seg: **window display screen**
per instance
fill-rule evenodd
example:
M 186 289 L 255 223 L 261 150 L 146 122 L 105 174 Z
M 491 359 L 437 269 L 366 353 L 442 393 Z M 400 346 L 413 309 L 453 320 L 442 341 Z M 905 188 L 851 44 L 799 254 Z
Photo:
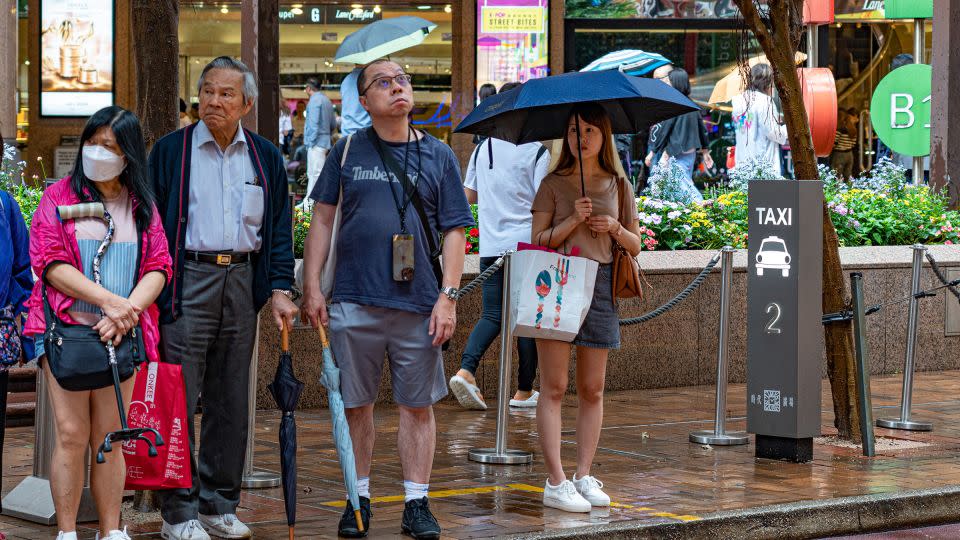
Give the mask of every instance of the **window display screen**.
M 549 0 L 477 0 L 477 47 L 476 51 L 477 87 L 489 83 L 499 88 L 507 82 L 523 82 L 548 75 L 548 25 Z
M 88 116 L 114 103 L 114 0 L 41 0 L 40 7 L 41 34 L 40 38 L 41 76 L 40 116 L 60 116 L 65 117 Z

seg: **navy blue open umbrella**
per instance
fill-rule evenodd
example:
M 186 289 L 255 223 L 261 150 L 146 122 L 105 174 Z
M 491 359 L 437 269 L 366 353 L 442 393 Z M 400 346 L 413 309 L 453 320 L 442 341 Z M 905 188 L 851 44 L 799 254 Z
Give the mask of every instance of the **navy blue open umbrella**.
M 604 107 L 611 121 L 613 134 L 632 134 L 666 119 L 700 109 L 697 105 L 677 90 L 660 81 L 629 76 L 617 70 L 577 72 L 530 80 L 515 89 L 494 95 L 481 102 L 458 126 L 455 132 L 496 138 L 517 144 L 563 138 L 567 129 L 567 121 L 574 106 L 581 103 L 594 102 Z
M 577 72 L 530 80 L 515 89 L 494 95 L 481 102 L 458 126 L 454 132 L 497 138 L 517 144 L 563 138 L 567 128 L 566 122 L 573 107 L 579 103 L 596 102 L 607 110 L 615 134 L 632 134 L 666 119 L 700 109 L 697 105 L 681 93 L 661 81 L 630 76 L 616 70 Z

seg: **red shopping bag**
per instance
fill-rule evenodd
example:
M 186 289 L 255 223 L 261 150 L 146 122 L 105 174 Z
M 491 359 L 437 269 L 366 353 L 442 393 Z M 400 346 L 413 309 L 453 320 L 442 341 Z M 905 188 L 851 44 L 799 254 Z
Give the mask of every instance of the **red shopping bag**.
M 188 488 L 192 486 L 189 440 L 187 424 L 185 389 L 180 365 L 162 362 L 150 362 L 138 372 L 128 414 L 129 427 L 147 427 L 155 429 L 160 433 L 165 444 L 157 448 L 158 455 L 152 458 L 148 454 L 148 444 L 142 441 L 128 441 L 123 443 L 123 450 L 126 466 L 126 477 L 125 490 L 146 490 Z

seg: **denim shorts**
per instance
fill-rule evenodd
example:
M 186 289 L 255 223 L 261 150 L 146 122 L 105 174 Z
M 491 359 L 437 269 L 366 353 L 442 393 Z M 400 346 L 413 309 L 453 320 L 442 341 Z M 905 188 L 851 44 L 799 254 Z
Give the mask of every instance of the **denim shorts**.
M 612 264 L 601 264 L 598 269 L 592 302 L 586 317 L 573 343 L 577 346 L 602 349 L 620 349 L 620 341 L 619 314 L 612 295 Z

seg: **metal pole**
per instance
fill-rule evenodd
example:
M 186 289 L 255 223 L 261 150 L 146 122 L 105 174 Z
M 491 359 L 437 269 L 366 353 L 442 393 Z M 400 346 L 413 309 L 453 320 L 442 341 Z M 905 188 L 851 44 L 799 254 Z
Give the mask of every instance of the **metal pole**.
M 55 436 L 55 424 L 52 410 L 45 387 L 45 379 L 42 369 L 38 369 L 36 383 L 35 438 L 32 475 L 25 478 L 2 500 L 3 514 L 46 525 L 56 525 L 56 513 L 53 502 L 49 480 Z M 84 460 L 85 480 L 77 516 L 77 522 L 89 522 L 98 520 L 97 509 L 89 487 L 90 471 L 90 452 L 88 448 Z
M 280 475 L 274 472 L 266 471 L 255 471 L 253 467 L 256 420 L 256 398 L 258 366 L 259 338 L 259 317 L 258 319 L 256 329 L 253 353 L 250 364 L 248 394 L 248 432 L 244 470 L 241 485 L 242 489 L 251 489 L 270 488 L 279 486 L 281 482 Z M 187 404 L 193 406 L 196 404 Z
M 809 24 L 807 27 L 807 68 L 814 68 L 818 67 L 818 61 L 819 43 L 818 25 L 814 24 Z
M 470 460 L 482 463 L 503 464 L 526 464 L 532 462 L 532 452 L 508 449 L 507 444 L 509 413 L 509 398 L 513 344 L 511 313 L 511 270 L 512 250 L 503 254 L 504 262 L 502 269 L 503 287 L 501 327 L 501 346 L 498 385 L 498 399 L 497 422 L 494 448 L 486 448 L 472 449 L 467 453 Z
M 916 431 L 932 431 L 932 423 L 914 421 L 910 419 L 912 404 L 912 385 L 917 339 L 917 330 L 919 315 L 919 299 L 914 296 L 909 300 L 906 345 L 900 417 L 881 419 L 877 421 L 877 426 L 886 428 Z M 913 259 L 911 285 L 911 294 L 916 295 L 921 289 L 921 274 L 926 247 L 920 244 L 914 244 L 911 248 L 913 252 Z
M 925 42 L 924 19 L 915 17 L 914 32 L 914 60 L 916 64 L 922 64 L 924 60 Z M 922 185 L 924 177 L 923 157 L 919 156 L 914 156 L 912 171 L 914 185 Z
M 732 280 L 733 255 L 735 251 L 731 246 L 726 246 L 722 249 L 721 268 L 721 285 L 717 366 L 715 425 L 713 430 L 698 431 L 690 433 L 689 440 L 693 443 L 726 446 L 748 444 L 749 436 L 744 432 L 735 432 L 727 433 L 725 429 L 726 413 L 728 338 L 729 334 L 729 317 Z
M 870 376 L 863 294 L 862 273 L 850 273 L 853 309 L 853 318 L 856 364 L 856 380 L 858 395 L 859 415 L 863 452 L 864 456 L 871 457 L 875 455 L 875 442 L 873 428 L 870 383 Z

